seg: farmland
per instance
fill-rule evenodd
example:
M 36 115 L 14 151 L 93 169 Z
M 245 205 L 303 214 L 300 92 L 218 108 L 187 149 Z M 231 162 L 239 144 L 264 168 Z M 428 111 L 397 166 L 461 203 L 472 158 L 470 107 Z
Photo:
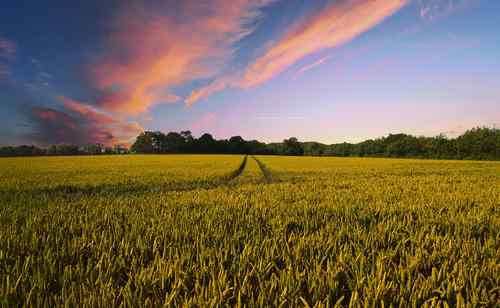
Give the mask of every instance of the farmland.
M 412 306 L 446 304 L 452 305 L 495 306 L 500 305 L 500 163 L 493 162 L 358 158 L 343 158 L 213 155 L 130 155 L 126 156 L 12 158 L 0 158 L 0 306 L 57 306 L 67 305 L 110 306 L 215 305 L 280 306 L 352 306 L 379 305 Z

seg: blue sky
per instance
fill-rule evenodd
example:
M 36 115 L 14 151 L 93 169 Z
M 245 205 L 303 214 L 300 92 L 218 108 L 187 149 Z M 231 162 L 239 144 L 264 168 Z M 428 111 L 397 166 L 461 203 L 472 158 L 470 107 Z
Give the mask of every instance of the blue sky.
M 291 136 L 328 143 L 363 140 L 397 132 L 425 135 L 446 134 L 451 137 L 475 126 L 500 126 L 500 22 L 498 18 L 500 2 L 492 0 L 355 0 L 333 1 L 266 0 L 204 1 L 181 1 L 82 1 L 77 4 L 66 1 L 6 1 L 0 11 L 0 144 L 106 143 L 130 143 L 143 130 L 179 131 L 189 129 L 196 135 L 209 132 L 219 139 L 241 134 L 246 139 L 278 141 Z

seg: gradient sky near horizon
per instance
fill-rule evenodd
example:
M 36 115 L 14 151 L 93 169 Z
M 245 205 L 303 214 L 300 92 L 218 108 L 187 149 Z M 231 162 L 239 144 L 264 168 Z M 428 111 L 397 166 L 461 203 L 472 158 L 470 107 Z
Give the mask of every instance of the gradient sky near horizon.
M 268 142 L 295 136 L 302 141 L 314 140 L 326 143 L 355 142 L 399 132 L 421 135 L 445 134 L 453 137 L 474 126 L 500 126 L 500 0 L 227 0 L 141 1 L 98 0 L 78 1 L 52 0 L 48 1 L 6 0 L 0 6 L 0 145 L 14 144 L 103 143 L 107 145 L 132 142 L 142 130 L 180 131 L 191 130 L 196 137 L 207 131 L 219 139 L 236 135 Z

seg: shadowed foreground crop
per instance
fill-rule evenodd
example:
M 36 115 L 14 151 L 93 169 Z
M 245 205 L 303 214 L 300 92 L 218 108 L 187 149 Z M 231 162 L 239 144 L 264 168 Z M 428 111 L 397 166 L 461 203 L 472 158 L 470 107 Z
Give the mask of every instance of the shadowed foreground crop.
M 143 156 L 136 155 L 115 157 L 56 157 L 0 159 L 0 302 L 1 306 L 34 306 L 87 305 L 91 306 L 232 305 L 354 306 L 392 304 L 401 307 L 445 302 L 452 306 L 467 303 L 477 306 L 498 306 L 500 302 L 500 164 L 493 162 L 438 161 L 248 156 L 199 155 Z

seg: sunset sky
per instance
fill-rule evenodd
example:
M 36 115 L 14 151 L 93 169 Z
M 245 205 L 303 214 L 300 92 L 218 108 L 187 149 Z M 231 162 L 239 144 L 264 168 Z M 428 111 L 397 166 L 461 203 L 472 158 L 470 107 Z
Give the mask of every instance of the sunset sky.
M 354 142 L 399 132 L 421 135 L 445 134 L 453 137 L 474 126 L 500 127 L 500 0 L 230 0 L 120 1 L 116 0 L 54 1 L 5 0 L 0 6 L 0 145 L 73 143 L 82 144 L 99 142 L 108 145 L 131 142 L 143 130 L 179 131 L 191 130 L 196 137 L 207 131 L 217 138 L 228 138 L 233 135 L 270 142 L 294 136 L 303 141 L 313 140 L 327 143 Z

